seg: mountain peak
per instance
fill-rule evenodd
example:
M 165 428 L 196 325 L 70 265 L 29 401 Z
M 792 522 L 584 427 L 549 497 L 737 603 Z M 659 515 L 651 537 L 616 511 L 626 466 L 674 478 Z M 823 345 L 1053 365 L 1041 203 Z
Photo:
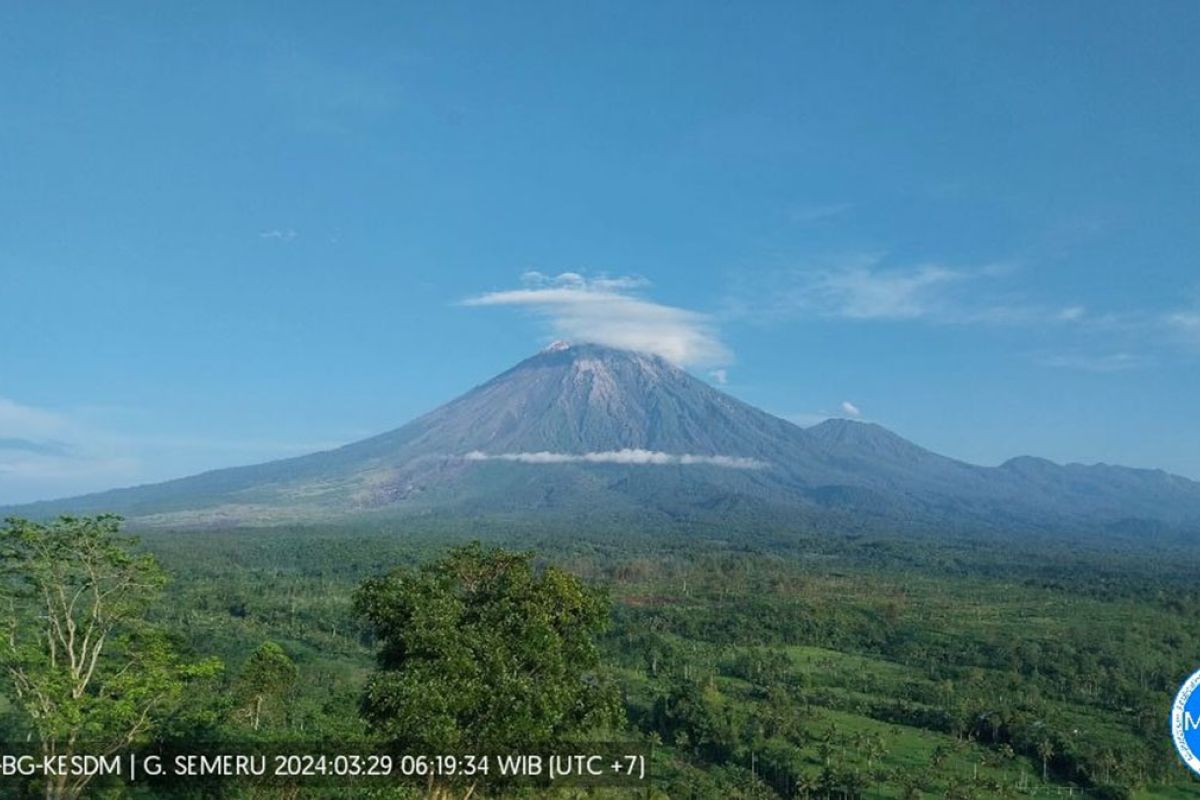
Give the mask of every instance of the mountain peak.
M 876 424 L 855 420 L 844 417 L 830 417 L 810 426 L 810 430 L 814 429 L 833 430 L 843 431 L 848 430 L 865 430 L 869 428 L 882 428 Z
M 908 442 L 898 435 L 884 427 L 875 423 L 841 417 L 832 417 L 805 429 L 811 434 L 825 440 L 842 440 L 850 438 L 862 440 L 871 438 L 892 439 L 898 439 Z
M 542 451 L 581 453 L 632 448 L 671 453 L 711 456 L 758 456 L 762 424 L 772 428 L 786 423 L 770 418 L 771 422 L 749 425 L 753 432 L 734 433 L 747 427 L 745 414 L 766 416 L 721 393 L 657 355 L 585 342 L 548 347 L 444 407 L 455 416 L 471 420 L 469 431 L 464 430 L 460 441 L 471 440 L 471 448 L 491 453 Z
M 874 423 L 842 418 L 832 418 L 806 429 L 807 433 L 825 446 L 836 450 L 868 455 L 872 460 L 910 464 L 931 461 L 949 461 L 913 443 L 883 426 Z
M 156 485 L 55 502 L 22 510 L 39 514 L 112 510 L 158 524 L 243 524 L 332 518 L 376 509 L 407 513 L 455 510 L 475 514 L 552 509 L 682 517 L 739 508 L 801 520 L 834 508 L 839 515 L 863 512 L 862 521 L 884 519 L 896 524 L 1011 525 L 1016 527 L 1081 526 L 1134 518 L 1200 525 L 1200 485 L 1175 476 L 1114 467 L 1059 466 L 1032 458 L 1015 459 L 1000 467 L 978 467 L 935 454 L 874 423 L 834 418 L 804 430 L 721 392 L 658 355 L 594 344 L 558 341 L 457 398 L 400 428 L 333 450 L 260 465 L 226 469 Z
M 603 372 L 615 369 L 628 369 L 654 377 L 663 378 L 667 376 L 677 377 L 687 374 L 684 370 L 657 354 L 621 348 L 589 342 L 570 342 L 558 340 L 517 365 L 512 370 L 528 368 L 562 367 L 569 365 L 576 371 L 596 371 Z M 502 373 L 501 378 L 509 373 Z

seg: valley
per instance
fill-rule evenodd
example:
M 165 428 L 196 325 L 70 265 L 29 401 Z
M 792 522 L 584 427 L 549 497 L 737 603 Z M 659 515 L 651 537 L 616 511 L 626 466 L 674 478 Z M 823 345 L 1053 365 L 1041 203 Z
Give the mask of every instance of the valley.
M 65 513 L 118 512 L 165 571 L 168 586 L 149 619 L 199 671 L 155 736 L 160 744 L 332 742 L 370 747 L 380 739 L 365 714 L 378 653 L 409 651 L 384 646 L 355 605 L 359 588 L 396 569 L 424 569 L 469 541 L 528 554 L 538 574 L 566 575 L 606 597 L 597 667 L 583 683 L 611 690 L 611 719 L 593 733 L 651 746 L 656 799 L 1091 797 L 1103 800 L 1198 797 L 1200 789 L 1172 750 L 1165 723 L 1173 693 L 1200 653 L 1200 592 L 1196 585 L 1200 484 L 1165 472 L 1017 457 L 995 468 L 970 465 L 926 450 L 875 424 L 835 418 L 805 429 L 749 406 L 656 356 L 592 345 L 558 344 L 397 430 L 312 455 L 5 510 L 37 521 Z M 37 522 L 12 529 L 14 548 L 36 563 Z M 526 604 L 495 618 L 517 626 L 543 618 Z M 2 722 L 14 742 L 30 732 L 12 708 Z M 426 690 L 415 689 L 394 713 L 421 713 Z M 53 558 L 21 579 L 60 574 Z M 414 787 L 392 787 L 378 797 L 423 796 Z M 447 672 L 440 666 L 414 687 L 432 685 Z M 17 622 L 35 628 L 40 617 L 31 611 Z M 460 654 L 453 675 L 476 663 Z M 501 551 L 499 564 L 526 563 Z

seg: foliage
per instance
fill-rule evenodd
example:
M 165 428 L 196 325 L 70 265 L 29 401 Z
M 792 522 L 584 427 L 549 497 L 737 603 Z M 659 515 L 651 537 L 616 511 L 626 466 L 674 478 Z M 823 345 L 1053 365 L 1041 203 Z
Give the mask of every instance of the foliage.
M 174 576 L 162 599 L 145 609 L 154 624 L 182 632 L 190 648 L 245 665 L 266 640 L 276 642 L 296 666 L 299 679 L 280 697 L 266 700 L 259 740 L 374 746 L 366 724 L 354 710 L 367 687 L 388 672 L 382 659 L 390 641 L 353 607 L 354 591 L 366 579 L 381 587 L 397 576 L 424 587 L 454 544 L 475 539 L 538 553 L 527 561 L 530 582 L 554 568 L 612 596 L 610 628 L 599 636 L 599 664 L 584 673 L 611 675 L 622 689 L 630 736 L 654 742 L 654 797 L 734 798 L 1075 796 L 1173 800 L 1200 796 L 1163 733 L 1164 711 L 1200 649 L 1200 553 L 1160 539 L 1137 541 L 959 537 L 943 531 L 890 536 L 851 530 L 688 524 L 646 532 L 599 523 L 552 524 L 428 519 L 399 524 L 367 517 L 354 528 L 293 527 L 145 533 L 143 543 Z M 169 742 L 240 741 L 247 734 L 239 672 L 222 685 L 187 692 L 187 705 L 155 733 Z M 1049 742 L 1044 783 L 1038 745 Z M 466 620 L 461 586 L 450 594 Z
M 445 558 L 415 570 L 396 570 L 386 577 L 368 579 L 355 595 L 355 609 L 368 621 L 381 644 L 377 671 L 367 683 L 363 709 L 372 726 L 395 744 L 414 752 L 439 753 L 538 752 L 574 734 L 615 720 L 613 696 L 601 673 L 595 636 L 608 622 L 608 603 L 603 594 L 558 568 L 535 570 L 530 554 L 515 554 L 474 544 L 452 550 Z
M 241 705 L 242 714 L 249 722 L 254 732 L 259 730 L 266 712 L 270 711 L 269 706 L 282 706 L 286 694 L 295 684 L 299 673 L 298 668 L 282 647 L 271 641 L 266 641 L 251 655 L 238 678 L 235 691 Z
M 189 679 L 214 676 L 220 665 L 216 661 L 185 662 L 161 628 L 144 622 L 143 616 L 159 594 L 166 578 L 151 555 L 131 553 L 131 542 L 118 536 L 120 519 L 112 515 L 86 518 L 63 517 L 47 525 L 11 518 L 0 529 L 0 593 L 11 614 L 0 659 L 8 679 L 5 688 L 24 714 L 45 756 L 71 755 L 86 746 L 90 754 L 110 754 L 145 737 L 165 714 L 172 711 Z M 88 777 L 47 779 L 46 797 L 76 797 L 84 790 Z

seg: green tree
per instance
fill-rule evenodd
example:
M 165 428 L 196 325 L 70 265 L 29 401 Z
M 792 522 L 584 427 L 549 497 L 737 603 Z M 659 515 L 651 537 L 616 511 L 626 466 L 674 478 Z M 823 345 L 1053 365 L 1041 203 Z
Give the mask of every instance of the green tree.
M 131 539 L 119 537 L 120 517 L 106 515 L 83 518 L 63 517 L 47 525 L 10 517 L 0 529 L 0 599 L 8 608 L 7 634 L 0 648 L 0 660 L 7 678 L 4 688 L 24 714 L 44 757 L 71 756 L 86 750 L 89 755 L 110 755 L 144 738 L 177 703 L 189 679 L 214 675 L 221 667 L 215 659 L 191 664 L 181 659 L 162 630 L 143 619 L 166 580 L 152 556 L 133 553 Z M 90 778 L 61 775 L 45 779 L 44 794 L 48 800 L 79 798 Z
M 795 791 L 798 797 L 803 798 L 814 798 L 822 785 L 817 777 L 807 773 L 802 773 L 797 776 L 795 787 Z
M 1037 745 L 1037 752 L 1042 761 L 1042 774 L 1044 782 L 1048 780 L 1048 762 L 1055 752 L 1053 744 L 1048 738 L 1043 738 Z
M 369 678 L 363 698 L 363 713 L 374 730 L 408 752 L 442 753 L 546 750 L 576 734 L 620 719 L 617 696 L 600 674 L 595 636 L 609 624 L 609 604 L 607 596 L 557 567 L 535 570 L 531 555 L 485 549 L 477 543 L 452 550 L 445 558 L 415 570 L 399 569 L 386 576 L 367 580 L 355 594 L 355 610 L 370 623 L 380 644 L 377 671 Z M 450 788 L 430 785 L 431 796 L 449 796 Z
M 248 659 L 238 679 L 235 691 L 240 701 L 242 714 L 250 723 L 253 730 L 258 731 L 269 705 L 282 704 L 285 695 L 294 685 L 298 677 L 298 668 L 284 650 L 275 642 L 265 641 Z
M 889 751 L 882 737 L 878 734 L 872 734 L 867 737 L 864 750 L 867 757 L 868 768 L 873 766 L 874 761 L 887 755 Z

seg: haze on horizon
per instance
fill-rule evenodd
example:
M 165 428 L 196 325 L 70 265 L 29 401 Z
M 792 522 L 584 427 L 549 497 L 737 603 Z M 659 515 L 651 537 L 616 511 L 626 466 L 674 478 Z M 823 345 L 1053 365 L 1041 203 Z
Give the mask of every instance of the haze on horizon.
M 694 4 L 405 8 L 360 5 L 331 19 L 326 5 L 213 4 L 146 15 L 115 7 L 13 5 L 0 10 L 0 152 L 5 153 L 0 250 L 0 505 L 58 497 L 313 452 L 397 427 L 560 338 L 657 352 L 750 404 L 805 425 L 833 415 L 873 420 L 937 452 L 988 466 L 1026 452 L 1056 460 L 1156 467 L 1200 479 L 1200 431 L 1192 400 L 1200 393 L 1200 165 L 1193 140 L 1200 127 L 1200 5 L 1134 2 L 900 7 Z

